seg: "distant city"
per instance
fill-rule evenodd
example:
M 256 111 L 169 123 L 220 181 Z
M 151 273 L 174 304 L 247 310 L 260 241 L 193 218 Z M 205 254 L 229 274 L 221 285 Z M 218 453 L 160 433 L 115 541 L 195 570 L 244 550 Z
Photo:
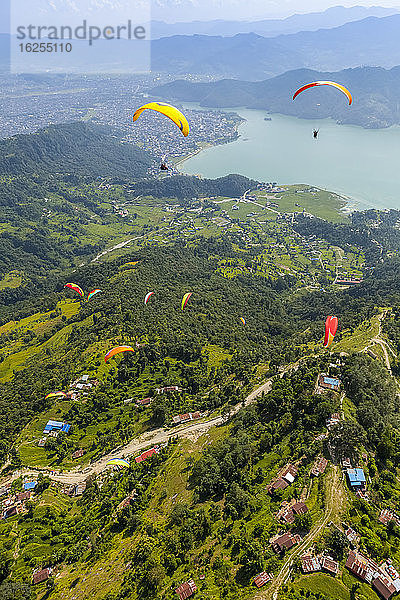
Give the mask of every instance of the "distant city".
M 22 75 L 18 76 L 0 76 L 1 94 L 0 116 L 1 120 L 0 138 L 5 138 L 20 134 L 29 134 L 53 124 L 57 124 L 81 120 L 115 128 L 115 133 L 124 143 L 132 143 L 159 156 L 167 159 L 178 159 L 196 152 L 203 144 L 212 144 L 229 142 L 237 137 L 236 127 L 241 120 L 235 113 L 229 114 L 213 110 L 201 110 L 185 109 L 191 128 L 190 138 L 184 138 L 172 123 L 156 113 L 144 114 L 139 122 L 134 125 L 132 121 L 133 111 L 142 103 L 150 101 L 149 90 L 170 80 L 166 77 L 153 76 L 131 77 L 122 76 L 108 77 L 37 76 Z M 194 76 L 191 81 L 199 81 Z

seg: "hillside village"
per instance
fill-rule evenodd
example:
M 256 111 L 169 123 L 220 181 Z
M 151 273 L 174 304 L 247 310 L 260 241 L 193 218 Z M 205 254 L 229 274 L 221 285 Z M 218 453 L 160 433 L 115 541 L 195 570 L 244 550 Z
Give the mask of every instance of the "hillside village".
M 318 455 L 308 469 L 306 476 L 302 475 L 302 488 L 301 496 L 282 501 L 274 517 L 279 531 L 269 539 L 269 547 L 281 560 L 289 552 L 299 547 L 302 552 L 296 554 L 298 568 L 303 574 L 324 573 L 336 579 L 344 569 L 376 591 L 381 598 L 388 600 L 400 590 L 400 576 L 389 557 L 378 563 L 359 550 L 361 537 L 352 527 L 344 523 L 328 522 L 328 531 L 336 531 L 347 540 L 348 549 L 343 562 L 318 549 L 307 531 L 312 521 L 307 503 L 315 481 L 324 476 L 336 459 L 330 439 L 344 418 L 344 414 L 341 410 L 330 415 L 326 422 L 326 429 L 315 439 L 324 441 L 328 455 Z M 47 474 L 53 476 L 57 471 L 42 470 L 37 478 L 22 477 L 11 485 L 0 488 L 1 514 L 4 521 L 23 514 L 30 510 L 42 488 Z M 344 457 L 340 460 L 343 481 L 347 489 L 347 494 L 354 495 L 371 504 L 368 492 L 368 484 L 363 466 L 352 464 L 352 459 Z M 295 463 L 288 463 L 280 469 L 265 488 L 273 500 L 295 484 L 304 458 Z M 325 394 L 336 396 L 343 402 L 342 382 L 337 374 L 340 370 L 340 361 L 330 365 L 335 374 L 319 373 L 315 381 L 314 396 L 321 396 Z M 67 396 L 70 400 L 81 402 L 96 389 L 98 382 L 87 375 L 82 375 L 71 383 Z M 58 578 L 57 565 L 42 564 L 32 571 L 32 583 L 36 586 L 44 583 L 52 577 Z M 180 584 L 175 591 L 179 599 L 194 597 L 203 578 L 200 574 L 197 584 L 196 577 Z M 52 481 L 51 486 L 72 498 L 79 498 L 86 491 L 87 481 L 68 486 Z M 150 461 L 162 451 L 166 444 L 152 446 L 132 458 L 136 465 Z M 57 436 L 60 432 L 68 434 L 71 427 L 68 423 L 49 421 L 44 430 L 45 437 Z M 259 589 L 274 583 L 276 576 L 273 572 L 262 571 L 253 577 L 253 585 Z M 385 526 L 400 525 L 400 519 L 390 509 L 382 508 L 379 515 L 379 522 Z M 199 412 L 173 416 L 171 426 L 181 425 L 206 416 Z M 138 497 L 135 488 L 116 507 L 116 514 L 134 504 Z M 167 386 L 155 390 L 158 395 L 175 393 L 183 390 L 177 386 Z M 136 399 L 137 406 L 145 409 L 151 406 L 152 398 Z M 107 481 L 109 473 L 104 470 L 96 480 L 100 489 Z M 81 448 L 73 453 L 72 458 L 81 458 L 85 454 Z M 364 460 L 368 463 L 368 457 L 365 453 Z M 129 403 L 132 399 L 123 400 Z

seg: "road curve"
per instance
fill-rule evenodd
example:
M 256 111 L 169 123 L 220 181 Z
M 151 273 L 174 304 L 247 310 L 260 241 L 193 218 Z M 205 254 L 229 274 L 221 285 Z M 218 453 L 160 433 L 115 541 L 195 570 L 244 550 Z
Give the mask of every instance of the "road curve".
M 132 440 L 126 445 L 115 450 L 89 465 L 84 468 L 78 467 L 64 473 L 49 469 L 51 468 L 41 469 L 27 468 L 16 471 L 11 475 L 1 480 L 1 486 L 7 485 L 22 475 L 25 476 L 36 476 L 40 473 L 46 474 L 53 480 L 59 483 L 70 485 L 75 485 L 84 482 L 89 476 L 101 473 L 106 468 L 106 464 L 110 459 L 123 456 L 130 456 L 150 446 L 165 443 L 173 437 L 189 437 L 195 434 L 201 435 L 213 427 L 222 424 L 225 419 L 221 416 L 217 416 L 207 420 L 192 422 L 186 425 L 174 428 L 161 428 L 147 432 Z M 259 396 L 270 391 L 272 387 L 272 380 L 269 380 L 263 384 L 248 395 L 243 403 L 247 406 L 254 403 Z M 233 407 L 231 414 L 235 414 L 243 407 L 242 401 Z

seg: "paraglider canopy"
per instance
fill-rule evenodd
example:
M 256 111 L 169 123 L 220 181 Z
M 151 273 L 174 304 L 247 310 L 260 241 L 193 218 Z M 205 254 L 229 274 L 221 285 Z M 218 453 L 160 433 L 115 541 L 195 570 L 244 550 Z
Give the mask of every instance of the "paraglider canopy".
M 87 300 L 88 301 L 95 295 L 103 291 L 100 289 L 96 289 L 92 290 L 88 295 Z
M 114 458 L 116 459 L 109 459 L 111 460 L 107 461 L 106 466 L 115 466 L 128 468 L 130 465 L 130 464 L 127 460 L 118 458 Z
M 66 393 L 61 391 L 55 391 L 57 392 L 52 392 L 46 395 L 45 398 L 45 399 L 58 398 L 66 397 Z
M 240 317 L 240 319 L 243 325 L 246 325 L 246 321 L 244 317 Z
M 84 295 L 84 293 L 80 286 L 74 283 L 66 283 L 64 286 L 64 288 L 68 288 L 74 291 L 80 295 L 82 298 Z
M 153 110 L 162 114 L 166 116 L 176 124 L 179 128 L 184 136 L 187 137 L 189 133 L 190 129 L 189 124 L 186 118 L 183 113 L 173 106 L 166 103 L 158 102 L 151 102 L 137 109 L 133 116 L 133 120 L 134 122 L 139 118 L 143 111 L 148 110 Z
M 118 354 L 121 353 L 128 351 L 132 352 L 136 351 L 131 346 L 127 346 L 126 345 L 122 346 L 118 346 L 109 351 L 105 356 L 105 362 L 106 362 L 113 357 Z
M 145 297 L 144 303 L 146 306 L 151 296 L 154 295 L 154 292 L 148 292 Z
M 338 327 L 338 318 L 335 316 L 328 316 L 326 320 L 325 326 L 325 330 L 324 347 L 327 348 L 333 343 Z
M 189 292 L 184 295 L 182 300 L 181 309 L 184 310 L 192 294 L 192 292 Z
M 350 92 L 347 88 L 342 85 L 332 81 L 315 81 L 317 82 L 312 82 L 305 85 L 301 87 L 295 92 L 293 96 L 293 101 L 300 94 L 304 91 L 313 87 L 322 86 L 329 86 L 334 87 L 340 91 L 345 94 L 349 101 L 349 105 L 351 105 L 353 100 Z

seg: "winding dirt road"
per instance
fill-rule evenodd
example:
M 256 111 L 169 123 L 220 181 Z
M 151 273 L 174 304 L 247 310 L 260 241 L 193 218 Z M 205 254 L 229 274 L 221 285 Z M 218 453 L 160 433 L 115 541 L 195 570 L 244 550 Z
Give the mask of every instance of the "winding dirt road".
M 132 440 L 126 445 L 115 450 L 89 465 L 84 468 L 78 467 L 70 471 L 63 473 L 52 470 L 50 468 L 42 469 L 27 468 L 16 471 L 11 475 L 1 480 L 0 485 L 7 485 L 22 475 L 35 477 L 40 473 L 46 474 L 53 480 L 63 484 L 72 485 L 82 483 L 91 475 L 98 474 L 105 470 L 106 464 L 110 459 L 123 456 L 127 457 L 134 455 L 150 446 L 165 443 L 173 437 L 190 437 L 194 435 L 201 435 L 207 432 L 211 428 L 220 425 L 224 422 L 224 416 L 217 416 L 207 420 L 192 422 L 186 425 L 174 428 L 161 428 L 147 432 Z M 268 393 L 272 387 L 272 380 L 269 380 L 263 384 L 248 395 L 244 402 L 239 403 L 232 408 L 231 415 L 236 414 L 244 405 L 248 406 L 264 393 Z M 296 365 L 291 365 L 285 369 L 281 376 Z
M 271 586 L 264 591 L 260 591 L 254 596 L 254 600 L 276 600 L 280 588 L 287 580 L 293 567 L 295 560 L 306 552 L 329 522 L 335 519 L 335 516 L 339 514 L 342 506 L 345 500 L 345 494 L 342 483 L 340 470 L 337 465 L 333 465 L 326 486 L 326 501 L 324 514 L 303 539 L 302 541 L 286 559 L 281 569 L 272 582 Z

